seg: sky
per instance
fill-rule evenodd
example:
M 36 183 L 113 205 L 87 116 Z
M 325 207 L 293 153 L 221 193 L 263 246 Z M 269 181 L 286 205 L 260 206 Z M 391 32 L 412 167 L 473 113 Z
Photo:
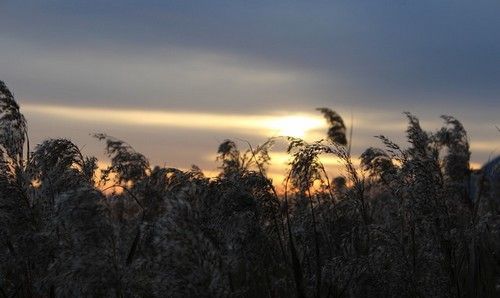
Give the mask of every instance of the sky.
M 215 159 L 218 144 L 228 138 L 257 144 L 272 136 L 290 134 L 310 140 L 325 138 L 327 126 L 314 108 L 327 107 L 340 113 L 353 129 L 353 153 L 358 156 L 367 146 L 381 146 L 373 136 L 383 134 L 404 145 L 405 118 L 402 112 L 409 111 L 419 117 L 424 128 L 431 131 L 440 128 L 440 114 L 453 115 L 461 121 L 469 132 L 473 163 L 477 166 L 500 153 L 500 132 L 494 127 L 500 125 L 500 33 L 500 1 L 421 0 L 269 1 L 70 1 L 48 0 L 44 1 L 0 0 L 0 77 L 13 91 L 28 121 L 31 141 L 36 144 L 47 138 L 66 137 L 77 143 L 86 154 L 104 157 L 104 147 L 90 135 L 99 131 L 123 139 L 150 158 L 153 164 L 188 168 L 194 163 L 209 172 L 217 171 Z M 275 154 L 275 173 L 282 172 L 286 158 L 278 145 Z

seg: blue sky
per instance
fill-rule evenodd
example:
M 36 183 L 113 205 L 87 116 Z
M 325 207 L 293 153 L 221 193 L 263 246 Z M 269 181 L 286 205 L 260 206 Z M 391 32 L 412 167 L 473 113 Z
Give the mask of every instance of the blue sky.
M 385 133 L 400 141 L 403 135 L 404 119 L 401 112 L 409 110 L 419 116 L 429 130 L 438 129 L 440 114 L 451 114 L 463 121 L 470 134 L 474 161 L 481 163 L 500 150 L 500 135 L 494 127 L 500 124 L 500 36 L 497 32 L 500 27 L 500 1 L 383 1 L 102 1 L 4 1 L 0 2 L 0 77 L 13 89 L 31 124 L 31 136 L 36 141 L 48 137 L 71 137 L 91 154 L 102 155 L 101 146 L 87 135 L 95 131 L 104 131 L 127 140 L 157 163 L 185 167 L 194 162 L 206 168 L 215 168 L 212 158 L 218 143 L 228 137 L 260 142 L 265 135 L 243 127 L 212 128 L 184 125 L 141 125 L 84 117 L 63 117 L 42 112 L 41 106 L 70 108 L 89 114 L 85 109 L 159 111 L 167 113 L 191 113 L 258 117 L 272 115 L 281 117 L 301 113 L 314 115 L 314 108 L 325 106 L 338 110 L 347 120 L 352 112 L 355 122 L 355 148 L 359 153 L 365 145 L 378 144 L 371 136 Z

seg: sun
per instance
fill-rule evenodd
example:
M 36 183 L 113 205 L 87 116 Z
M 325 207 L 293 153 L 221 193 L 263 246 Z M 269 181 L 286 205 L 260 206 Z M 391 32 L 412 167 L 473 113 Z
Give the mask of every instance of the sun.
M 266 126 L 270 129 L 272 134 L 302 138 L 306 135 L 308 131 L 319 128 L 324 124 L 322 119 L 318 117 L 309 116 L 305 115 L 293 115 L 289 116 L 283 116 L 275 117 L 269 120 Z

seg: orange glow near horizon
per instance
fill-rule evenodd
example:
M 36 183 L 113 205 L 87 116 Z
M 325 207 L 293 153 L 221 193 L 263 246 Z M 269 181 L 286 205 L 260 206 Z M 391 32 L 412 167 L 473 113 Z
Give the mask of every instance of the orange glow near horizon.
M 269 168 L 267 172 L 267 177 L 271 179 L 275 188 L 280 195 L 282 195 L 284 191 L 284 185 L 283 185 L 287 175 L 288 164 L 291 160 L 292 156 L 282 151 L 277 151 L 273 152 L 270 152 L 271 159 Z M 338 176 L 342 176 L 346 174 L 343 162 L 340 158 L 330 155 L 320 156 L 320 160 L 325 168 L 330 180 Z M 101 191 L 107 189 L 104 193 L 108 195 L 114 192 L 119 193 L 123 191 L 119 188 L 113 187 L 111 182 L 103 186 L 100 186 Z M 98 161 L 98 170 L 96 174 L 96 181 L 100 180 L 100 171 L 111 165 L 108 161 Z M 202 169 L 203 174 L 209 179 L 216 178 L 220 172 L 219 170 L 214 170 Z M 352 164 L 359 170 L 361 160 L 358 158 L 352 157 Z M 482 165 L 478 163 L 472 162 L 470 164 L 471 169 L 479 169 Z M 215 155 L 207 155 L 207 160 L 215 160 Z M 189 168 L 178 168 L 183 171 L 189 171 Z
M 267 176 L 273 181 L 273 184 L 280 194 L 287 174 L 288 164 L 292 157 L 285 152 L 278 151 L 278 152 L 270 152 L 271 161 L 270 166 L 267 172 Z M 345 170 L 341 160 L 337 157 L 331 156 L 320 156 L 320 160 L 324 165 L 330 180 L 337 176 L 345 175 Z M 98 161 L 98 170 L 95 177 L 96 181 L 99 181 L 100 177 L 100 171 L 110 166 L 109 161 Z M 204 169 L 202 171 L 207 178 L 216 178 L 221 171 Z M 111 183 L 109 183 L 99 188 L 103 189 L 107 189 L 105 193 L 110 194 L 114 191 L 118 193 L 122 191 L 118 188 L 113 188 Z M 352 161 L 355 166 L 359 166 L 360 160 L 353 157 Z M 189 171 L 189 168 L 178 168 L 183 171 Z M 212 159 L 216 158 L 212 156 L 206 157 Z

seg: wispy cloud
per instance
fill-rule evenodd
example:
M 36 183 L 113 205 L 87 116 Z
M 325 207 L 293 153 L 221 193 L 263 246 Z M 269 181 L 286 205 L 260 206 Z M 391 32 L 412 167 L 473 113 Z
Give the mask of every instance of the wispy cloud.
M 198 130 L 245 131 L 249 134 L 255 134 L 265 136 L 285 136 L 304 137 L 308 132 L 320 128 L 327 128 L 321 116 L 310 114 L 293 114 L 259 115 L 206 113 L 153 111 L 131 109 L 109 109 L 85 107 L 58 106 L 26 104 L 21 108 L 29 114 L 38 114 L 66 119 L 73 121 L 114 124 L 125 126 L 150 126 L 193 129 Z

